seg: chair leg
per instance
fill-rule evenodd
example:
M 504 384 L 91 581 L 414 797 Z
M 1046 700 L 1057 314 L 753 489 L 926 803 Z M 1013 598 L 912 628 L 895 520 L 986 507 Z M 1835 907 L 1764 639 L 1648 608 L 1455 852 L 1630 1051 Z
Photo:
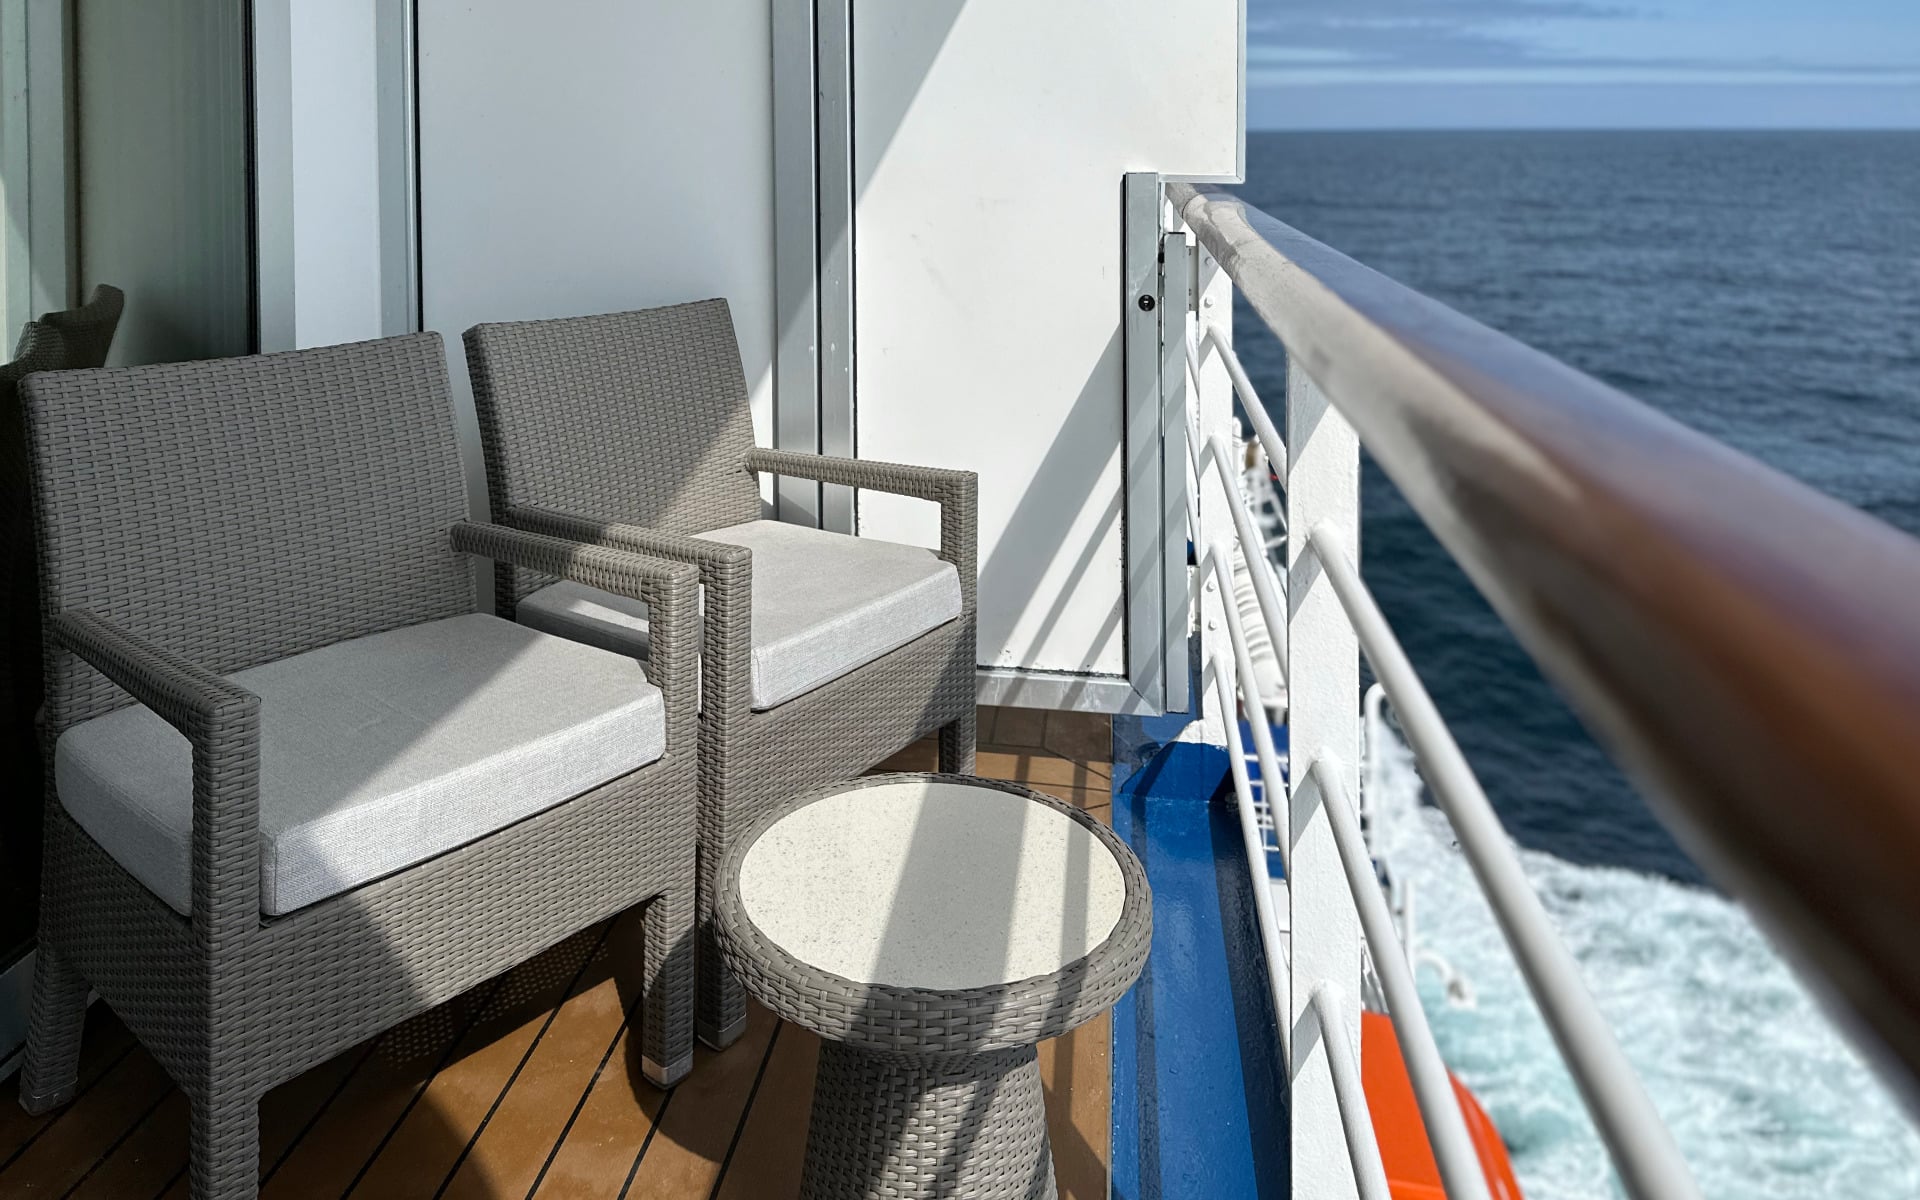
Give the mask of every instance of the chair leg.
M 742 1037 L 746 1024 L 746 992 L 722 961 L 716 939 L 708 932 L 700 936 L 701 960 L 697 1033 L 700 1041 L 716 1050 L 724 1050 Z
M 975 775 L 975 755 L 977 740 L 975 708 L 969 707 L 964 715 L 940 729 L 938 740 L 938 758 L 940 771 L 952 774 Z
M 22 1107 L 30 1114 L 39 1115 L 72 1101 L 77 1091 L 83 1029 L 89 989 L 85 979 L 57 953 L 43 943 L 36 953 L 28 1043 L 19 1094 Z
M 746 1021 L 746 992 L 726 966 L 719 947 L 713 905 L 718 893 L 718 861 L 721 853 L 703 851 L 700 856 L 697 892 L 697 977 L 698 997 L 695 1030 L 700 1041 L 716 1050 L 725 1050 L 744 1033 Z
M 192 1103 L 190 1125 L 190 1166 L 191 1194 L 194 1200 L 251 1200 L 258 1195 L 260 1170 L 259 1113 L 258 1097 L 242 1090 L 215 1085 Z
M 695 924 L 690 886 L 655 898 L 645 913 L 645 979 L 642 1003 L 642 1070 L 648 1081 L 660 1088 L 671 1087 L 687 1075 L 692 1065 L 696 981 L 694 957 Z

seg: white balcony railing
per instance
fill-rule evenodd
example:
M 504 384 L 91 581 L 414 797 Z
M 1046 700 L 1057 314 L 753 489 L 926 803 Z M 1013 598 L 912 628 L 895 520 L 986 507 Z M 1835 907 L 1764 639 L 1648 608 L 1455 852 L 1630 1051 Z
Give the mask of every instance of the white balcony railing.
M 1287 437 L 1274 427 L 1221 325 L 1206 325 L 1198 315 L 1186 357 L 1196 382 L 1208 357 L 1217 355 L 1244 406 L 1262 450 L 1284 478 L 1288 582 L 1280 587 L 1264 567 L 1270 548 L 1239 487 L 1238 457 L 1220 430 L 1189 439 L 1194 481 L 1223 498 L 1231 530 L 1193 529 L 1199 587 L 1220 589 L 1225 641 L 1207 639 L 1205 668 L 1223 718 L 1241 827 L 1281 1046 L 1293 1095 L 1293 1195 L 1387 1200 L 1387 1183 L 1359 1075 L 1358 1028 L 1362 940 L 1392 1021 L 1447 1194 L 1453 1200 L 1488 1200 L 1489 1185 L 1415 987 L 1414 972 L 1364 838 L 1358 813 L 1359 721 L 1358 658 L 1364 654 L 1398 715 L 1429 788 L 1445 811 L 1630 1195 L 1643 1200 L 1685 1200 L 1698 1194 L 1689 1172 L 1523 874 L 1517 855 L 1478 781 L 1356 569 L 1351 550 L 1357 536 L 1358 437 L 1294 355 L 1286 391 Z M 1242 556 L 1258 598 L 1258 615 L 1285 670 L 1291 741 L 1291 778 L 1281 771 L 1240 608 L 1232 603 L 1234 555 Z M 1209 206 L 1239 203 L 1171 184 L 1170 198 L 1207 253 L 1224 238 Z M 1235 710 L 1247 714 L 1274 834 L 1269 843 L 1249 775 Z M 1297 270 L 1285 295 L 1264 298 L 1308 310 L 1327 297 Z M 1283 926 L 1268 880 L 1270 851 L 1282 860 L 1290 912 Z M 1242 278 L 1222 262 L 1240 288 L 1271 286 L 1275 277 Z M 1339 1121 L 1339 1137 L 1329 1138 L 1328 1120 Z

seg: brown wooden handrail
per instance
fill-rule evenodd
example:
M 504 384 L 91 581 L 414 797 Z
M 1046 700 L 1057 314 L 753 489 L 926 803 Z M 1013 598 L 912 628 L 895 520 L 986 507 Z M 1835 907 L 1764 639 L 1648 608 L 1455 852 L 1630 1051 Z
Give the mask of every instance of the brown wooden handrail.
M 1708 872 L 1752 908 L 1914 1108 L 1920 1103 L 1920 542 L 1660 414 L 1620 392 L 1349 259 L 1218 188 L 1168 184 L 1174 208 L 1344 417 L 1417 512 Z

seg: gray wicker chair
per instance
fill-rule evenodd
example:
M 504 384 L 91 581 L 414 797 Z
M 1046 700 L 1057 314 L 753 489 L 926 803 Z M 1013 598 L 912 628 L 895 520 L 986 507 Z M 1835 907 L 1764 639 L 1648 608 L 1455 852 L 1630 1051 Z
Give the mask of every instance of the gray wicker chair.
M 727 304 L 711 300 L 624 314 L 476 326 L 465 337 L 496 519 L 517 528 L 658 555 L 698 565 L 703 586 L 705 639 L 702 661 L 698 1034 L 716 1048 L 729 1044 L 745 1026 L 745 995 L 721 961 L 712 918 L 719 862 L 738 832 L 804 787 L 861 773 L 923 736 L 938 732 L 941 769 L 972 774 L 975 736 L 976 478 L 973 473 L 756 449 L 745 381 Z M 781 475 L 921 498 L 940 505 L 941 537 L 937 553 L 763 521 L 758 475 Z M 644 655 L 639 612 L 517 568 L 497 575 L 497 611 L 553 632 Z M 808 649 L 804 637 L 848 616 L 855 595 L 860 608 L 837 628 L 859 627 L 862 644 Z
M 40 319 L 40 323 L 57 331 L 61 336 L 68 353 L 68 367 L 75 369 L 97 368 L 105 365 L 124 307 L 125 297 L 121 289 L 101 283 L 93 288 L 85 303 L 73 309 L 48 313 Z
M 25 324 L 13 361 L 0 366 L 0 542 L 0 621 L 11 633 L 0 658 L 0 746 L 5 750 L 7 793 L 23 811 L 8 813 L 0 842 L 0 869 L 5 875 L 0 898 L 23 917 L 20 931 L 29 933 L 37 894 L 40 822 L 37 801 L 41 771 L 35 720 L 42 701 L 39 602 L 23 413 L 19 401 L 18 382 L 33 371 L 102 367 L 123 309 L 123 295 L 117 288 L 100 284 L 83 307 L 47 315 Z
M 692 1053 L 697 571 L 685 565 L 468 521 L 441 340 L 432 334 L 226 361 L 33 375 L 25 386 L 43 576 L 49 773 L 43 904 L 22 1105 L 40 1113 L 73 1096 L 87 993 L 94 988 L 190 1098 L 192 1190 L 204 1200 L 256 1194 L 259 1099 L 272 1086 L 539 953 L 592 923 L 647 901 L 641 1040 L 648 1078 L 664 1086 L 685 1073 Z M 644 674 L 633 660 L 474 613 L 470 555 L 643 599 L 657 615 L 657 649 Z M 150 783 L 103 799 L 97 783 L 129 755 Z M 163 825 L 171 840 L 145 835 L 131 808 Z

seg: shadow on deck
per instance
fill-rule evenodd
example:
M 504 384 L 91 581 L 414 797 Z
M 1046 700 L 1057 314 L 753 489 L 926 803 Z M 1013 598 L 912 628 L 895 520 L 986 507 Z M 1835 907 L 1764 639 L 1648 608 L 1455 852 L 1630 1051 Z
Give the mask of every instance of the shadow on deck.
M 262 1106 L 263 1196 L 278 1200 L 346 1197 L 518 1200 L 522 1197 L 728 1197 L 773 1200 L 797 1195 L 818 1040 L 754 1006 L 745 1036 L 723 1054 L 700 1048 L 689 1079 L 664 1094 L 641 1081 L 632 998 L 623 995 L 613 967 L 640 952 L 640 921 L 632 914 L 584 931 L 532 961 L 269 1092 Z M 0 1195 L 184 1199 L 188 1111 L 185 1098 L 103 1004 L 89 1015 L 79 1099 L 53 1115 L 31 1119 L 18 1107 L 14 1080 L 0 1086 Z M 1107 719 L 1029 710 L 981 709 L 979 774 L 1021 782 L 1111 819 L 1111 736 Z M 1062 1200 L 1103 1200 L 1107 1196 L 1110 1026 L 1105 1016 L 1039 1049 Z M 935 751 L 930 741 L 907 749 L 882 769 L 934 770 Z

